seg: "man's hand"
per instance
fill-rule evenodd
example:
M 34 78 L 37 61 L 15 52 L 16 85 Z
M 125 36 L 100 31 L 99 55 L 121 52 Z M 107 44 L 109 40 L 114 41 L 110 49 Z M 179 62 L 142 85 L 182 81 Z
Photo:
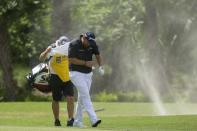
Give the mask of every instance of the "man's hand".
M 85 63 L 85 67 L 86 66 L 91 68 L 97 64 L 97 62 L 95 61 L 86 61 Z
M 103 76 L 105 72 L 103 67 L 101 65 L 99 68 L 99 72 L 101 76 Z
M 47 55 L 51 50 L 51 46 L 49 46 L 45 51 L 41 53 L 39 59 L 40 61 L 44 61 L 46 59 Z
M 46 49 L 46 53 L 49 53 L 50 52 L 52 47 L 50 46 Z

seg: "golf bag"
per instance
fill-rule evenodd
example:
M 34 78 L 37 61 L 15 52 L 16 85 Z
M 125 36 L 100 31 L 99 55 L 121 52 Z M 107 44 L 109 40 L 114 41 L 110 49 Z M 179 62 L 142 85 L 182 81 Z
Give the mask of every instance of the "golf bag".
M 31 88 L 35 88 L 44 93 L 52 92 L 51 91 L 51 89 L 49 85 L 49 72 L 48 65 L 45 63 L 41 63 L 39 64 L 33 68 L 31 73 L 29 73 L 26 77 Z

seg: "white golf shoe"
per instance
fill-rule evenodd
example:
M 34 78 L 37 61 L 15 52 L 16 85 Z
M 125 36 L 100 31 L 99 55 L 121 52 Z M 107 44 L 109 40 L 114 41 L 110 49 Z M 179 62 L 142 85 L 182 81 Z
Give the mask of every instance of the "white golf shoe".
M 74 120 L 73 127 L 85 128 L 85 127 L 82 122 L 75 121 Z

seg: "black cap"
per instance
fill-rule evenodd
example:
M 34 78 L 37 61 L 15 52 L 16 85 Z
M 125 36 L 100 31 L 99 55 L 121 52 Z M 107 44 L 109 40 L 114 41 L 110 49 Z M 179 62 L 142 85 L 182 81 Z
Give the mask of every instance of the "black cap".
M 95 36 L 93 32 L 86 32 L 85 34 L 85 38 L 86 37 L 88 41 L 95 41 Z

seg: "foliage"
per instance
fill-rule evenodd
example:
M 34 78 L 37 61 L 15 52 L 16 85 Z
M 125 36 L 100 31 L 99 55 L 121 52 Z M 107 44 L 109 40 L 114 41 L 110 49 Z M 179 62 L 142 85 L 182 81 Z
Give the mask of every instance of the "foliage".
M 1 0 L 0 5 L 0 19 L 4 19 L 6 21 L 6 25 L 9 36 L 9 44 L 11 48 L 13 60 L 15 62 L 26 63 L 33 57 L 35 57 L 35 55 L 39 49 L 44 47 L 43 46 L 49 39 L 48 40 L 50 29 L 50 18 L 48 14 L 50 13 L 50 7 L 49 9 L 50 2 L 48 2 L 40 0 L 8 0 L 10 1 L 5 0 Z
M 135 91 L 133 92 L 121 92 L 117 93 L 119 103 L 120 102 L 150 102 L 150 100 L 146 98 L 144 94 L 141 93 L 143 92 Z
M 158 66 L 154 67 L 150 61 L 154 59 L 154 58 L 146 56 L 148 51 L 147 47 L 153 48 L 155 46 L 151 43 L 147 42 L 145 39 L 147 25 L 146 20 L 147 13 L 146 4 L 148 3 L 154 6 L 156 14 L 156 19 L 154 27 L 158 27 L 157 31 L 156 44 L 158 48 L 157 52 L 152 52 L 153 56 L 158 56 L 159 60 L 158 64 L 162 66 L 162 71 L 165 75 L 166 81 L 158 78 L 160 82 L 167 83 L 166 85 L 162 85 L 160 92 L 164 91 L 167 94 L 162 94 L 166 101 L 173 101 L 173 93 L 178 98 L 183 98 L 187 101 L 195 101 L 194 95 L 191 98 L 189 94 L 195 94 L 196 92 L 196 84 L 195 80 L 197 69 L 197 59 L 196 54 L 197 48 L 196 43 L 197 33 L 196 29 L 197 11 L 197 0 L 154 0 L 150 1 L 146 0 L 109 0 L 105 1 L 97 0 L 85 0 L 81 1 L 75 0 L 64 2 L 68 5 L 62 6 L 69 9 L 71 20 L 69 30 L 68 32 L 75 37 L 81 33 L 88 31 L 92 31 L 95 32 L 97 41 L 105 64 L 106 73 L 102 78 L 95 72 L 93 87 L 93 93 L 101 92 L 99 95 L 106 101 L 114 101 L 118 100 L 123 101 L 140 101 L 144 99 L 139 92 L 136 92 L 137 89 L 146 88 L 146 84 L 140 84 L 144 82 L 139 76 L 144 76 L 143 63 L 150 62 L 150 67 L 154 69 L 158 69 Z M 5 21 L 9 36 L 9 42 L 14 63 L 23 63 L 27 64 L 37 59 L 38 55 L 42 49 L 46 47 L 51 39 L 51 29 L 55 26 L 51 24 L 52 11 L 54 9 L 52 1 L 32 0 L 0 0 L 0 21 Z M 18 79 L 20 87 L 25 86 L 23 78 Z M 66 28 L 64 24 L 56 27 Z M 134 93 L 122 93 L 121 91 Z M 148 77 L 152 75 L 148 72 Z M 114 93 L 106 93 L 108 92 L 116 92 Z M 188 94 L 184 92 L 184 91 L 189 92 Z
M 84 32 L 88 30 L 95 32 L 97 37 L 97 42 L 101 50 L 102 56 L 103 56 L 107 66 L 112 70 L 110 76 L 108 79 L 108 83 L 105 83 L 105 87 L 110 89 L 112 86 L 119 91 L 118 87 L 129 88 L 130 83 L 123 83 L 122 78 L 128 76 L 126 80 L 127 81 L 133 82 L 135 78 L 130 75 L 130 73 L 135 67 L 128 62 L 127 58 L 134 59 L 136 51 L 141 50 L 141 24 L 143 24 L 142 20 L 144 11 L 143 3 L 141 1 L 135 0 L 123 1 L 125 0 L 112 1 L 114 0 L 102 1 L 97 0 L 95 1 L 90 1 L 86 0 L 78 3 L 78 8 L 73 8 L 73 20 L 77 26 L 74 26 L 74 30 L 79 30 Z M 106 80 L 107 78 L 103 78 L 102 81 Z M 100 88 L 98 85 L 94 88 Z M 86 8 L 87 5 L 90 8 Z M 78 21 L 80 18 L 80 22 Z M 123 73 L 123 69 L 125 69 Z M 94 84 L 97 85 L 99 84 Z
M 3 99 L 2 97 L 4 93 L 4 88 L 3 81 L 4 80 L 0 79 L 0 102 L 2 98 Z M 2 78 L 2 70 L 0 70 L 0 78 Z
M 103 102 L 114 102 L 118 100 L 118 98 L 116 94 L 110 93 L 106 93 L 106 91 L 102 91 L 104 92 L 100 92 L 99 94 L 95 95 L 93 99 L 94 101 Z
M 147 11 L 145 7 L 145 2 L 149 3 L 151 1 L 139 0 L 127 0 L 129 1 L 119 0 L 115 1 L 111 0 L 106 1 L 94 0 L 86 0 L 75 3 L 75 7 L 72 12 L 73 28 L 74 31 L 84 32 L 88 30 L 96 32 L 97 42 L 101 50 L 102 56 L 104 57 L 104 61 L 107 66 L 111 70 L 111 74 L 106 74 L 103 78 L 95 77 L 95 81 L 99 81 L 94 83 L 95 93 L 99 90 L 114 91 L 118 92 L 119 90 L 124 91 L 131 90 L 129 91 L 134 91 L 141 86 L 141 81 L 138 76 L 139 74 L 143 76 L 143 72 L 141 68 L 141 63 L 154 59 L 146 56 L 147 50 L 147 46 L 154 47 L 144 39 L 146 24 L 145 18 Z M 185 0 L 154 0 L 150 3 L 155 7 L 157 24 L 152 26 L 158 26 L 158 36 L 156 40 L 158 48 L 158 53 L 152 52 L 153 56 L 159 56 L 160 59 L 158 64 L 162 66 L 166 79 L 165 83 L 169 84 L 158 90 L 165 91 L 170 97 L 171 89 L 175 92 L 180 89 L 180 95 L 184 95 L 185 86 L 185 83 L 189 83 L 180 78 L 182 77 L 188 77 L 187 81 L 197 76 L 192 73 L 195 73 L 197 69 L 196 62 L 196 52 L 197 48 L 196 43 L 196 21 L 197 17 L 196 13 L 196 9 L 197 2 L 194 0 L 189 1 Z M 180 79 L 184 84 L 179 84 L 175 79 Z M 152 66 L 153 70 L 159 68 Z M 177 77 L 177 73 L 183 75 Z M 194 83 L 191 88 L 195 88 Z M 174 87 L 177 83 L 178 87 Z M 138 67 L 140 71 L 138 72 Z M 161 79 L 160 81 L 165 81 Z M 171 95 L 172 100 L 173 95 Z
M 31 90 L 31 92 L 27 97 L 26 96 L 24 101 L 28 102 L 29 101 L 43 102 L 43 101 L 47 102 L 48 101 L 52 101 L 52 95 L 50 94 L 45 94 L 40 92 L 36 90 Z
M 14 68 L 15 66 L 13 73 L 14 71 L 14 79 L 15 79 L 17 83 L 17 87 L 19 87 L 18 91 L 18 95 L 17 96 L 16 101 L 51 101 L 51 95 L 49 94 L 45 94 L 38 92 L 40 91 L 33 90 L 28 84 L 28 80 L 27 82 L 26 75 L 29 73 L 27 72 L 31 72 L 31 68 L 30 70 L 27 66 L 23 65 L 14 65 Z M 3 96 L 4 92 L 4 88 L 5 88 L 2 83 L 1 85 L 0 86 L 0 95 L 1 96 Z M 1 76 L 1 69 L 0 71 L 0 78 Z M 0 102 L 2 98 L 0 97 Z M 0 80 L 0 82 L 1 84 L 2 82 Z
M 103 91 L 99 93 L 94 95 L 93 97 L 93 101 L 100 102 L 147 102 L 151 101 L 147 98 L 146 98 L 144 94 L 141 93 L 143 92 L 125 92 L 119 91 L 121 92 L 116 92 L 112 93 L 112 92 L 109 93 L 104 90 L 105 91 Z

